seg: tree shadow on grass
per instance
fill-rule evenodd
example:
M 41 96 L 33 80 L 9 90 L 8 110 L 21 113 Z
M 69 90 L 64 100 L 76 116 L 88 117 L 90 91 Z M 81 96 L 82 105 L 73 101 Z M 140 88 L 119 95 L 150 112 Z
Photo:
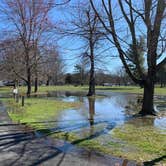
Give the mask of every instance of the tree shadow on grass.
M 145 166 L 152 166 L 158 163 L 159 162 L 164 160 L 165 158 L 166 160 L 166 155 L 162 156 L 158 158 L 154 159 L 150 161 L 147 161 L 143 163 L 144 165 Z
M 36 138 L 33 132 L 20 132 L 18 128 L 18 132 L 14 133 L 2 134 L 0 136 L 1 141 L 0 146 L 0 153 L 4 153 L 5 150 L 7 156 L 11 151 L 17 154 L 16 158 L 15 156 L 12 160 L 4 161 L 7 162 L 11 165 L 18 165 L 24 163 L 26 164 L 24 165 L 30 165 L 32 166 L 41 164 L 50 160 L 51 159 L 56 158 L 56 162 L 58 166 L 62 163 L 65 157 L 66 153 L 66 152 L 61 149 L 69 150 L 67 149 L 70 148 L 69 143 L 57 146 L 45 144 L 47 143 L 44 140 L 44 138 L 51 135 L 55 133 L 61 132 L 63 131 L 58 131 L 54 130 L 49 133 L 43 134 L 40 138 Z M 104 129 L 97 132 L 95 132 L 87 137 L 80 139 L 74 140 L 76 141 L 71 142 L 71 146 L 76 145 L 84 141 L 93 139 L 105 133 Z M 107 125 L 107 129 L 111 130 L 114 126 L 112 124 L 112 127 L 108 126 Z M 74 131 L 78 129 L 78 128 L 74 128 L 70 131 Z M 68 141 L 68 136 L 67 134 L 65 140 Z M 87 126 L 81 126 L 83 127 L 81 128 L 85 127 Z M 80 130 L 80 125 L 79 127 Z
M 25 131 L 27 132 L 21 131 L 18 127 L 18 131 L 14 133 L 2 134 L 1 132 L 0 137 L 0 160 L 1 164 L 12 165 L 30 165 L 38 165 L 43 162 L 52 158 L 55 157 L 61 153 L 63 152 L 58 149 L 59 148 L 49 146 L 45 143 L 43 138 L 38 139 L 33 132 Z M 65 156 L 65 154 L 64 154 L 57 159 L 59 160 L 57 164 L 59 166 Z M 11 154 L 14 154 L 14 156 L 9 155 Z M 17 129 L 13 130 L 16 131 L 16 130 Z

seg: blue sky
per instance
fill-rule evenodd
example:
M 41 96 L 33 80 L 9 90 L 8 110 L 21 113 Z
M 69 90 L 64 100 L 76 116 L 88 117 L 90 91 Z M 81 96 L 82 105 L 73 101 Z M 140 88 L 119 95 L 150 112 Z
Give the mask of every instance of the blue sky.
M 59 40 L 57 40 L 57 44 L 59 45 L 59 49 L 62 56 L 62 59 L 64 59 L 67 66 L 66 67 L 66 72 L 73 72 L 75 64 L 79 63 L 79 59 L 78 56 L 85 50 L 79 49 L 77 49 L 81 47 L 83 43 L 79 38 L 68 37 L 66 38 L 62 38 Z M 114 73 L 122 67 L 122 64 L 119 58 L 112 58 L 112 55 L 116 55 L 117 53 L 116 49 L 111 49 L 103 53 L 100 59 L 104 62 L 103 63 L 99 63 L 96 67 L 108 72 Z M 66 8 L 54 8 L 54 12 L 53 10 L 50 14 L 51 19 L 52 19 L 56 22 L 64 22 L 72 17 L 72 16 L 68 9 L 68 5 Z M 145 27 L 144 26 L 140 24 L 140 26 L 137 30 L 137 32 L 140 36 L 141 32 L 146 33 Z M 107 42 L 108 43 L 101 43 L 103 44 L 102 48 L 105 49 L 109 46 L 109 44 L 111 48 L 111 43 Z M 127 29 L 125 29 L 125 25 L 120 24 L 119 27 L 123 29 L 123 33 L 125 33 L 126 35 Z M 78 2 L 78 0 L 73 0 L 69 3 L 70 5 L 76 2 Z M 126 38 L 123 39 L 130 43 L 130 37 Z M 0 22 L 0 26 L 2 29 L 2 25 Z M 165 53 L 163 57 L 166 56 L 166 54 Z M 116 12 L 119 10 L 115 10 Z M 124 34 L 121 35 L 124 36 Z M 161 60 L 160 58 L 159 62 Z M 107 54 L 107 58 L 106 56 Z
M 76 49 L 80 47 L 82 43 L 78 38 L 68 37 L 69 38 L 64 38 L 58 41 L 58 43 L 64 59 L 66 60 L 66 64 L 68 65 L 67 70 L 67 72 L 72 72 L 75 64 L 78 63 L 79 59 L 77 57 L 81 54 L 83 50 L 78 49 Z M 122 67 L 122 64 L 119 58 L 120 57 L 114 58 L 110 57 L 113 55 L 117 55 L 117 50 L 115 49 L 110 49 L 110 50 L 102 54 L 101 59 L 103 59 L 103 66 L 101 63 L 99 66 L 101 68 L 105 71 L 106 70 L 109 72 L 114 73 Z M 53 14 L 55 18 L 56 19 L 60 18 L 60 19 L 64 20 L 69 18 L 70 20 L 71 15 L 68 9 L 58 9 L 60 10 L 56 10 L 56 15 L 54 12 Z M 122 30 L 121 36 L 126 42 L 131 43 L 131 36 L 126 37 L 125 35 L 129 33 L 129 32 L 126 25 L 123 23 L 119 24 L 119 21 L 118 24 L 115 26 L 121 30 Z M 138 37 L 144 35 L 146 36 L 146 28 L 144 24 L 142 23 L 141 19 L 138 19 L 137 21 L 136 32 Z M 120 13 L 117 14 L 116 12 L 119 11 L 117 5 L 115 4 L 112 4 L 117 8 L 114 11 L 115 16 L 119 17 Z M 139 8 L 142 5 L 140 1 L 132 1 L 135 2 L 137 7 Z M 159 62 L 166 57 L 166 53 L 164 53 L 162 57 L 157 61 Z M 70 2 L 74 3 L 79 1 L 78 0 L 73 0 Z M 110 45 L 110 47 L 112 46 L 111 43 L 107 42 L 107 45 Z M 104 43 L 103 45 L 103 49 L 107 48 L 106 47 Z M 108 55 L 107 59 L 106 57 L 105 59 L 105 55 Z M 147 66 L 146 63 L 145 61 L 145 66 Z M 113 1 L 113 3 L 117 2 L 115 1 Z M 99 2 L 101 1 L 97 1 L 95 2 Z M 124 43 L 124 47 L 125 49 L 125 45 Z M 164 27 L 160 28 L 163 29 Z M 98 64 L 97 67 L 98 68 Z
M 79 63 L 80 58 L 78 57 L 82 52 L 83 54 L 84 50 L 78 48 L 81 48 L 84 44 L 81 40 L 81 39 L 74 37 L 70 36 L 68 37 L 62 38 L 59 40 L 57 42 L 59 46 L 60 51 L 64 60 L 67 65 L 66 68 L 66 72 L 73 72 L 75 64 Z M 98 62 L 97 61 L 96 68 L 103 69 L 103 71 L 114 73 L 122 66 L 122 64 L 119 58 L 112 58 L 111 55 L 115 55 L 116 53 L 116 49 L 111 49 L 107 51 L 102 54 L 101 58 L 103 62 L 104 63 Z M 70 20 L 72 16 L 69 10 L 68 11 L 68 7 L 64 8 L 61 8 L 54 10 L 51 14 L 52 19 L 56 21 L 59 20 L 63 22 L 65 20 Z M 110 45 L 111 47 L 111 45 L 106 39 L 105 43 L 101 43 L 103 44 L 102 49 L 100 49 L 101 52 L 105 49 Z M 78 0 L 72 0 L 70 4 L 69 5 L 73 4 L 76 2 L 78 2 Z M 107 47 L 105 45 L 106 42 L 107 43 Z
M 83 51 L 83 49 L 79 49 L 81 46 L 82 42 L 77 39 L 75 39 L 72 37 L 69 37 L 62 39 L 58 41 L 58 44 L 60 48 L 60 51 L 64 60 L 67 65 L 66 68 L 66 72 L 73 72 L 75 64 L 76 64 L 80 63 L 80 59 L 79 56 Z M 103 71 L 108 72 L 115 73 L 119 67 L 123 65 L 122 64 L 119 58 L 112 58 L 111 55 L 113 55 L 113 50 L 110 49 L 109 51 L 103 53 L 103 55 L 104 59 L 103 60 L 101 55 L 102 62 L 98 61 L 96 63 L 96 68 L 99 69 L 103 69 Z M 103 50 L 104 48 L 106 46 L 103 46 Z M 106 56 L 108 57 L 105 57 Z
M 58 44 L 61 55 L 62 55 L 62 59 L 64 59 L 66 65 L 66 72 L 73 72 L 74 70 L 74 66 L 78 63 L 79 63 L 80 58 L 77 57 L 85 50 L 81 49 L 77 49 L 82 46 L 82 41 L 78 38 L 68 37 L 66 38 L 62 38 L 59 40 L 57 40 L 57 44 Z M 104 58 L 103 60 L 103 64 L 99 63 L 96 64 L 96 68 L 104 69 L 102 70 L 104 71 L 111 72 L 115 72 L 119 65 L 120 66 L 121 66 L 121 62 L 120 62 L 119 58 L 112 58 L 108 56 L 108 58 Z M 58 22 L 64 21 L 66 19 L 70 19 L 71 15 L 67 8 L 54 8 L 54 9 L 50 14 L 51 19 L 53 19 L 56 23 L 58 19 Z M 11 29 L 11 25 L 6 22 L 0 21 L 0 27 L 2 30 L 3 31 Z M 103 57 L 105 57 L 105 55 L 111 55 L 113 50 L 106 51 L 108 52 L 103 53 Z M 73 3 L 78 2 L 78 0 L 73 0 L 70 2 L 70 6 Z M 2 34 L 2 36 L 6 37 L 5 34 Z M 104 44 L 103 46 L 103 50 L 105 48 Z M 59 36 L 58 37 L 59 39 Z M 102 60 L 102 57 L 101 58 Z

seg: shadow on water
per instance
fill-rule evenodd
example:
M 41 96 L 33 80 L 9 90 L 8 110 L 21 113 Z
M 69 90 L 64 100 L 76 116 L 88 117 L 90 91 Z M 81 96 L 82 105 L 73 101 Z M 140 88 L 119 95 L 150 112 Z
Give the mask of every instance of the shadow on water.
M 52 145 L 47 146 L 43 143 L 42 139 L 48 135 L 44 134 L 39 138 L 35 136 L 37 135 L 32 131 L 26 130 L 23 128 L 27 126 L 17 124 L 13 124 L 9 122 L 11 121 L 7 118 L 7 114 L 3 107 L 1 108 L 0 109 L 0 118 L 1 122 L 0 129 L 1 130 L 6 132 L 1 132 L 0 137 L 0 152 L 1 156 L 0 158 L 1 164 L 10 165 L 22 165 L 24 162 L 24 165 L 29 165 L 33 166 L 41 164 L 50 160 L 51 159 L 56 158 L 56 163 L 53 163 L 58 166 L 59 166 L 63 163 L 64 165 L 64 161 L 66 163 L 64 160 L 68 159 L 72 161 L 69 162 L 73 163 L 73 158 L 69 159 L 69 156 L 66 158 L 65 148 L 67 150 L 70 146 L 67 144 L 60 145 L 59 142 L 57 146 L 50 146 Z M 3 158 L 4 152 L 7 159 Z M 11 156 L 10 154 L 16 154 L 15 156 Z M 9 127 L 7 131 L 5 127 Z M 76 140 L 73 144 L 77 144 Z M 78 140 L 79 143 L 83 140 Z M 87 151 L 88 152 L 84 151 L 88 154 L 90 153 Z M 55 131 L 53 132 L 59 132 L 57 131 L 53 130 Z M 38 122 L 41 123 L 43 122 Z M 19 128 L 21 127 L 22 129 Z
M 58 163 L 55 165 L 61 165 L 61 164 L 65 158 L 66 154 L 66 152 L 71 150 L 72 149 L 72 145 L 76 145 L 86 140 L 90 140 L 96 138 L 102 134 L 103 134 L 103 130 L 100 131 L 99 131 L 90 135 L 90 136 L 80 139 L 75 140 L 70 143 L 72 144 L 64 143 L 61 145 L 62 144 L 57 144 L 60 146 L 49 146 L 50 148 L 49 150 L 47 149 L 42 148 L 42 152 L 39 148 L 39 144 L 41 146 L 40 144 L 36 143 L 37 144 L 34 143 L 36 139 L 36 138 L 33 132 L 17 132 L 8 134 L 4 134 L 0 136 L 1 142 L 4 141 L 6 142 L 0 144 L 0 152 L 10 147 L 11 149 L 16 147 L 16 151 L 20 154 L 11 164 L 17 163 L 17 161 L 26 160 L 24 162 L 28 159 L 29 162 L 30 162 L 29 165 L 33 166 L 41 164 L 47 161 L 60 155 L 62 156 L 58 157 Z M 166 156 L 162 156 L 151 161 L 144 162 L 144 165 L 146 166 L 150 166 L 154 165 L 159 162 L 165 159 L 166 157 Z M 39 149 L 39 151 L 37 150 L 37 153 L 35 153 L 35 158 L 29 158 L 29 153 L 30 155 L 34 150 L 35 149 Z M 48 135 L 44 134 L 41 137 L 40 135 L 40 139 L 54 133 L 49 133 Z M 121 165 L 127 165 L 128 161 L 127 160 L 123 160 L 123 164 Z M 66 133 L 65 138 L 66 142 L 68 139 L 68 133 Z M 90 159 L 91 154 L 90 150 L 88 153 Z M 25 160 L 25 156 L 28 156 L 28 158 Z M 18 147 L 19 144 L 21 144 L 22 145 Z M 81 151 L 78 153 L 81 154 Z
M 134 109 L 126 108 L 126 107 L 131 101 L 131 106 L 136 100 L 136 95 L 116 93 L 111 93 L 105 97 L 105 93 L 99 94 L 102 95 L 96 98 L 92 97 L 86 97 L 86 92 L 73 92 L 65 91 L 67 92 L 59 91 L 54 91 L 44 95 L 39 95 L 35 97 L 40 98 L 46 98 L 52 100 L 56 99 L 67 102 L 82 102 L 81 107 L 76 109 L 70 109 L 62 111 L 58 114 L 58 116 L 51 119 L 50 120 L 46 119 L 46 122 L 31 122 L 37 124 L 44 123 L 51 131 L 56 130 L 62 130 L 68 132 L 73 129 L 77 129 L 77 133 L 83 134 L 86 131 L 92 130 L 90 131 L 92 132 L 97 130 L 94 128 L 102 128 L 107 131 L 108 125 L 112 127 L 112 123 L 115 128 L 118 125 L 122 125 L 127 122 L 136 126 L 146 125 L 151 126 L 155 126 L 159 128 L 165 128 L 166 126 L 165 121 L 165 117 L 148 117 L 142 118 L 133 117 L 134 114 L 137 113 Z
M 163 122 L 165 118 L 158 117 L 138 118 L 133 117 L 125 108 L 129 101 L 135 101 L 136 97 L 132 95 L 122 94 L 116 94 L 105 97 L 93 98 L 89 98 L 85 97 L 86 94 L 78 92 L 52 92 L 47 95 L 42 96 L 42 95 L 35 97 L 42 98 L 47 98 L 51 100 L 54 99 L 60 100 L 68 102 L 81 102 L 82 104 L 80 108 L 74 109 L 65 110 L 60 112 L 57 117 L 49 120 L 37 122 L 32 122 L 32 124 L 45 126 L 44 128 L 34 132 L 35 136 L 41 138 L 49 136 L 55 134 L 65 132 L 65 139 L 66 143 L 61 146 L 55 147 L 58 149 L 55 153 L 35 162 L 34 165 L 36 165 L 48 160 L 53 157 L 61 153 L 65 153 L 71 149 L 72 145 L 76 145 L 87 140 L 91 140 L 108 134 L 114 128 L 118 125 L 122 125 L 126 123 L 126 122 L 133 125 L 137 127 L 144 126 L 154 126 L 160 128 L 164 128 L 166 127 Z M 0 140 L 14 139 L 18 141 L 11 141 L 0 144 L 0 150 L 2 150 L 1 148 L 12 146 L 20 142 L 32 139 L 25 134 L 19 133 L 9 135 L 5 135 L 1 137 L 0 136 Z M 79 135 L 78 139 L 76 139 L 69 144 L 68 142 L 69 133 L 72 132 Z M 144 163 L 145 165 L 152 164 L 161 160 L 165 159 L 165 155 L 161 157 Z M 59 162 L 61 163 L 66 154 L 64 154 Z M 11 126 L 14 124 L 1 124 L 0 126 L 7 125 Z M 26 126 L 26 123 L 22 124 Z
M 90 98 L 92 99 L 88 98 L 89 106 L 89 118 L 90 126 L 94 125 L 94 121 L 95 109 L 95 98 Z
M 12 150 L 13 152 L 17 153 L 17 155 L 15 159 L 6 161 L 10 163 L 9 165 L 19 165 L 22 163 L 26 164 L 27 161 L 29 165 L 33 166 L 41 164 L 44 162 L 48 161 L 53 158 L 58 157 L 56 165 L 61 165 L 61 164 L 64 160 L 66 157 L 66 152 L 71 150 L 72 146 L 77 144 L 86 140 L 89 140 L 97 137 L 103 133 L 103 131 L 102 130 L 82 139 L 78 139 L 72 142 L 71 143 L 71 144 L 67 143 L 63 143 L 62 145 L 58 143 L 56 146 L 49 145 L 49 148 L 47 148 L 43 145 L 41 143 L 39 140 L 48 136 L 54 133 L 62 132 L 62 130 L 58 131 L 56 129 L 51 133 L 52 132 L 45 134 L 40 135 L 40 137 L 36 137 L 36 133 L 26 130 L 28 131 L 22 131 L 16 126 L 21 126 L 18 124 L 11 124 L 9 123 L 5 124 L 1 124 L 0 128 L 1 127 L 10 126 L 12 127 L 10 132 L 12 132 L 13 133 L 3 134 L 1 132 L 0 139 L 1 143 L 0 144 L 0 153 L 4 151 L 8 151 L 8 149 Z M 91 157 L 91 152 L 87 151 L 83 151 L 86 152 L 89 157 L 90 159 Z M 65 140 L 68 140 L 68 133 L 66 133 L 65 138 Z M 81 153 L 80 151 L 77 155 L 78 155 L 82 154 Z M 72 131 L 76 130 L 73 127 Z M 120 162 L 123 159 L 119 159 Z M 100 161 L 101 160 L 97 161 L 100 162 Z M 43 122 L 38 122 L 41 123 Z M 32 156 L 34 157 L 29 157 Z

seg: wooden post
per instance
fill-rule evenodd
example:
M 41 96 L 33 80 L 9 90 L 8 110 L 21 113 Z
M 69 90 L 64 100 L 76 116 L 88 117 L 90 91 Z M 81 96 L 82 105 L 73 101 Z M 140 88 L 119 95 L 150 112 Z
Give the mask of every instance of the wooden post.
M 24 105 L 24 96 L 22 96 L 22 108 Z
M 20 102 L 19 101 L 19 96 L 20 95 L 16 94 L 16 103 Z

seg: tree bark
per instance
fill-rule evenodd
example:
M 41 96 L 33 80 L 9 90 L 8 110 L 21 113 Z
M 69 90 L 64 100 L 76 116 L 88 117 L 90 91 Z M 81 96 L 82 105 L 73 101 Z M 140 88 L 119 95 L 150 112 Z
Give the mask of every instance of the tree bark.
M 147 115 L 156 115 L 154 108 L 154 104 L 153 100 L 154 94 L 154 81 L 153 81 L 149 79 L 145 81 L 144 84 L 144 90 L 143 99 L 142 110 L 138 113 L 144 116 Z
M 91 96 L 95 95 L 95 78 L 94 65 L 94 56 L 91 56 L 91 62 L 90 75 L 89 86 L 89 90 L 87 96 Z
M 35 83 L 34 92 L 36 93 L 38 90 L 38 77 L 35 77 Z
M 30 97 L 31 91 L 31 72 L 29 67 L 27 70 L 27 96 Z
M 103 27 L 108 33 L 112 38 L 111 42 L 116 46 L 120 58 L 128 74 L 133 81 L 139 85 L 143 85 L 144 89 L 143 102 L 142 109 L 139 114 L 145 115 L 149 115 L 147 114 L 153 115 L 155 114 L 153 101 L 155 77 L 156 73 L 166 61 L 166 57 L 157 65 L 157 61 L 158 57 L 157 52 L 159 44 L 161 33 L 162 24 L 164 20 L 165 4 L 165 0 L 159 0 L 155 3 L 151 0 L 144 0 L 144 10 L 143 14 L 136 9 L 134 7 L 131 0 L 127 1 L 118 0 L 122 14 L 128 27 L 130 34 L 132 38 L 133 51 L 135 58 L 137 62 L 136 67 L 140 74 L 141 78 L 137 78 L 132 72 L 126 60 L 126 56 L 125 49 L 123 49 L 123 44 L 121 44 L 121 37 L 122 39 L 121 32 L 117 32 L 117 28 L 113 13 L 114 10 L 112 6 L 112 2 L 110 0 L 106 4 L 104 0 L 102 0 L 103 11 L 107 16 L 108 20 L 106 22 L 100 15 L 95 6 L 94 0 L 90 0 L 91 5 L 96 14 L 100 21 Z M 148 73 L 145 73 L 140 70 L 140 65 L 138 62 L 138 49 L 136 46 L 137 39 L 136 28 L 136 19 L 135 12 L 142 19 L 142 23 L 146 26 L 147 32 L 146 30 L 147 46 L 147 59 Z M 159 58 L 164 57 L 163 51 Z M 126 9 L 125 5 L 128 5 L 129 9 L 130 10 Z M 155 13 L 153 17 L 151 17 L 151 13 Z M 156 7 L 154 9 L 154 3 Z M 109 21 L 109 27 L 108 23 Z
M 38 49 L 38 45 L 37 40 L 35 41 L 34 50 L 35 64 L 35 83 L 34 87 L 35 85 L 34 90 L 35 94 L 38 90 L 38 62 L 37 57 L 38 53 L 37 55 Z
M 31 91 L 31 83 L 29 82 L 27 82 L 27 97 L 30 97 Z
M 49 75 L 46 82 L 46 86 L 49 86 L 50 82 L 50 78 Z

